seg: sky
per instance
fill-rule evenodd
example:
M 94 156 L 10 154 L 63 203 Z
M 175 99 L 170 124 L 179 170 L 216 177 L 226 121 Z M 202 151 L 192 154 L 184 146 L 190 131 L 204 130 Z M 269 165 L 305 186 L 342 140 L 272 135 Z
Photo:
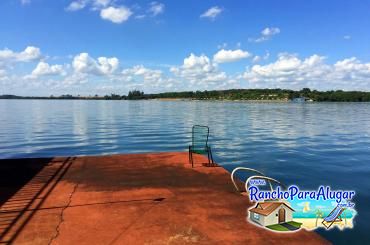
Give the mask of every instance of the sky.
M 370 1 L 356 0 L 310 0 L 236 0 L 230 1 L 191 0 L 183 1 L 99 0 L 0 0 L 0 94 L 33 95 L 45 96 L 66 94 L 83 95 L 127 94 L 129 90 L 138 89 L 147 93 L 244 88 L 282 88 L 298 90 L 306 87 L 319 90 L 353 90 L 370 91 Z

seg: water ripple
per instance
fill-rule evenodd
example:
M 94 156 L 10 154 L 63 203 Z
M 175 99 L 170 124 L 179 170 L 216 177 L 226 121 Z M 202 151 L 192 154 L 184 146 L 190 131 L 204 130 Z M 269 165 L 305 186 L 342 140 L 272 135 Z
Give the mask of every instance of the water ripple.
M 186 151 L 191 139 L 191 127 L 195 124 L 210 125 L 210 140 L 216 160 L 228 169 L 242 165 L 256 168 L 288 184 L 296 183 L 305 188 L 315 188 L 319 185 L 330 185 L 343 189 L 355 189 L 359 193 L 356 200 L 360 207 L 358 224 L 355 229 L 345 232 L 353 236 L 362 233 L 364 229 L 369 228 L 368 222 L 370 215 L 364 208 L 370 206 L 370 184 L 368 180 L 370 173 L 370 103 L 310 103 L 306 104 L 282 103 L 244 103 L 140 101 L 74 101 L 0 100 L 0 158 L 39 157 L 82 155 L 105 155 L 109 154 L 143 152 Z M 349 182 L 347 176 L 353 176 Z

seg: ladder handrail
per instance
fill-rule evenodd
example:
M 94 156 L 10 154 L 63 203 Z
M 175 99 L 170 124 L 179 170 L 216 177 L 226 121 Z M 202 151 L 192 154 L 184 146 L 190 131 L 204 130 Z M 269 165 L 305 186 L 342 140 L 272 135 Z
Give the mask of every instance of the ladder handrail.
M 266 176 L 263 173 L 257 170 L 251 168 L 243 167 L 237 167 L 235 168 L 234 168 L 231 174 L 231 179 L 235 188 L 239 193 L 240 191 L 240 190 L 235 182 L 234 177 L 235 173 L 240 170 L 244 170 L 254 172 L 259 174 L 263 176 Z M 271 191 L 272 191 L 272 186 L 270 180 L 269 183 Z

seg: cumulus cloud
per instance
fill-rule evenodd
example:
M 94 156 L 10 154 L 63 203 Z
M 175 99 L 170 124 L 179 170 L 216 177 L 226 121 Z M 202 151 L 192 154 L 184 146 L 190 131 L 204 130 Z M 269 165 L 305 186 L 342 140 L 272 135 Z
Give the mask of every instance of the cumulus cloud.
M 156 16 L 163 13 L 165 9 L 165 5 L 163 3 L 155 2 L 151 2 L 149 7 L 148 11 L 152 16 Z
M 69 75 L 64 77 L 64 79 L 55 86 L 63 88 L 68 88 L 72 86 L 80 85 L 88 83 L 89 79 L 88 74 L 82 73 L 73 73 Z
M 71 12 L 80 10 L 88 7 L 92 10 L 96 11 L 100 11 L 100 17 L 105 20 L 111 21 L 111 22 L 119 24 L 125 22 L 130 18 L 133 13 L 130 9 L 124 6 L 115 6 L 113 0 L 75 0 L 70 3 L 66 9 L 66 10 Z M 157 5 L 153 5 L 153 11 L 160 11 Z M 158 14 L 160 12 L 155 12 Z
M 114 7 L 110 6 L 112 7 L 108 7 L 101 10 L 100 15 L 102 19 L 111 21 L 111 22 L 119 24 L 120 23 L 122 23 L 128 20 L 133 13 L 132 12 L 130 9 L 123 6 L 119 7 Z
M 338 61 L 331 65 L 325 63 L 325 57 L 317 55 L 316 54 L 304 59 L 301 59 L 295 55 L 285 54 L 281 54 L 275 62 L 265 65 L 255 65 L 251 68 L 246 70 L 243 76 L 249 83 L 257 87 L 275 87 L 297 89 L 304 87 L 309 87 L 319 89 L 367 89 L 370 85 L 370 63 L 362 63 L 355 57 Z
M 75 56 L 73 60 L 72 65 L 73 68 L 76 73 L 81 73 L 97 75 L 108 75 L 112 74 L 116 71 L 119 66 L 119 60 L 115 57 L 110 58 L 104 57 L 100 57 L 96 60 L 91 57 L 90 57 L 88 53 L 80 53 L 79 55 Z
M 191 53 L 190 56 L 184 59 L 182 66 L 178 67 L 171 67 L 170 71 L 176 76 L 186 81 L 186 82 L 190 82 L 190 85 L 198 85 L 201 87 L 206 87 L 213 84 L 214 85 L 221 82 L 225 81 L 227 78 L 226 73 L 219 70 L 216 64 L 212 63 L 208 57 L 204 55 L 197 56 Z
M 65 73 L 65 72 L 62 65 L 50 65 L 47 63 L 42 61 L 37 64 L 36 68 L 32 71 L 31 76 L 34 77 L 44 76 L 51 75 L 64 75 Z
M 41 53 L 39 48 L 31 46 L 30 46 L 25 49 L 25 50 L 20 53 L 16 55 L 16 58 L 20 61 L 30 61 L 38 59 L 41 57 Z
M 355 57 L 338 60 L 330 64 L 325 57 L 317 54 L 302 58 L 295 54 L 281 53 L 272 61 L 266 61 L 269 55 L 267 51 L 259 56 L 253 56 L 254 61 L 260 61 L 264 60 L 264 64 L 253 64 L 249 67 L 234 73 L 226 73 L 219 67 L 219 63 L 236 61 L 242 58 L 252 57 L 248 52 L 239 49 L 233 50 L 220 50 L 211 58 L 203 54 L 199 55 L 191 54 L 185 58 L 179 66 L 170 66 L 169 72 L 162 69 L 149 68 L 142 65 L 138 65 L 120 70 L 120 63 L 117 57 L 105 57 L 93 58 L 87 53 L 81 53 L 73 56 L 71 64 L 52 64 L 43 58 L 38 48 L 30 46 L 22 51 L 14 51 L 7 49 L 0 50 L 0 86 L 4 93 L 19 91 L 34 91 L 35 95 L 40 94 L 40 89 L 45 87 L 45 93 L 49 93 L 52 86 L 62 93 L 79 88 L 83 91 L 89 89 L 94 93 L 102 90 L 107 93 L 137 89 L 143 90 L 148 93 L 153 92 L 242 88 L 276 88 L 299 89 L 306 87 L 321 90 L 370 90 L 370 62 L 362 62 Z M 35 67 L 29 71 L 27 76 L 17 74 L 19 63 L 35 61 Z M 27 69 L 27 65 L 20 70 Z
M 317 68 L 322 72 L 323 67 L 323 63 L 324 57 L 316 55 L 310 57 L 303 61 L 297 57 L 293 55 L 285 54 L 281 54 L 276 62 L 265 65 L 255 65 L 244 73 L 244 78 L 251 82 L 256 83 L 261 82 L 280 83 L 284 82 L 289 83 L 293 83 L 298 81 L 302 81 L 303 75 L 306 79 L 310 79 L 318 77 L 322 75 Z M 317 70 L 314 74 L 310 73 L 311 70 Z
M 258 42 L 263 42 L 271 39 L 272 37 L 272 36 L 276 35 L 280 33 L 280 29 L 276 27 L 267 27 L 261 31 L 261 36 L 258 38 L 252 38 L 248 40 L 254 42 L 260 43 Z
M 76 0 L 78 1 L 74 1 L 70 3 L 66 9 L 68 11 L 77 11 L 82 9 L 86 7 L 89 1 L 85 0 Z
M 120 24 L 125 22 L 135 14 L 134 19 L 143 19 L 149 16 L 154 17 L 164 13 L 165 9 L 165 4 L 155 1 L 149 3 L 147 9 L 143 10 L 139 5 L 135 5 L 131 8 L 127 7 L 123 5 L 117 5 L 117 0 L 73 0 L 64 10 L 71 12 L 78 11 L 83 9 L 88 8 L 94 11 L 99 11 L 100 16 L 103 20 L 107 20 L 117 24 Z M 135 9 L 135 11 L 132 10 Z
M 95 5 L 97 7 L 105 7 L 109 5 L 109 3 L 110 5 L 112 1 L 110 0 L 95 0 L 93 1 L 93 5 Z
M 161 78 L 162 74 L 162 72 L 161 70 L 157 70 L 149 69 L 145 67 L 142 65 L 138 65 L 128 69 L 124 69 L 121 73 L 125 76 L 131 77 L 129 76 L 141 76 L 145 78 L 147 80 L 155 80 Z
M 37 60 L 41 58 L 41 52 L 39 48 L 32 46 L 28 46 L 24 50 L 20 52 L 16 52 L 9 49 L 6 49 L 0 50 L 0 64 L 4 62 L 27 62 Z
M 257 63 L 264 60 L 268 60 L 270 56 L 270 54 L 267 50 L 266 52 L 263 56 L 257 55 L 253 57 L 252 61 L 253 63 Z
M 275 27 L 270 27 L 272 28 L 266 28 L 260 33 L 264 36 L 272 36 L 280 33 L 280 29 Z
M 161 70 L 147 68 L 142 65 L 138 65 L 131 68 L 125 69 L 122 71 L 121 75 L 117 80 L 125 82 L 125 86 L 131 89 L 135 88 L 136 89 L 140 88 L 143 89 L 149 89 L 153 91 L 164 91 L 168 89 L 173 87 L 176 82 L 174 79 L 166 77 Z
M 233 62 L 238 61 L 242 59 L 250 57 L 251 55 L 249 52 L 241 50 L 242 49 L 233 50 L 229 50 L 221 49 L 215 54 L 213 58 L 214 62 L 219 63 Z
M 84 7 L 90 6 L 92 10 L 98 10 L 102 8 L 106 7 L 112 3 L 112 0 L 74 0 L 76 1 L 72 1 L 67 7 L 66 10 L 69 11 L 76 11 L 86 8 Z
M 211 20 L 215 20 L 217 16 L 219 16 L 223 11 L 223 9 L 217 6 L 213 6 L 215 7 L 212 7 L 204 12 L 204 13 L 200 15 L 200 18 L 207 18 Z

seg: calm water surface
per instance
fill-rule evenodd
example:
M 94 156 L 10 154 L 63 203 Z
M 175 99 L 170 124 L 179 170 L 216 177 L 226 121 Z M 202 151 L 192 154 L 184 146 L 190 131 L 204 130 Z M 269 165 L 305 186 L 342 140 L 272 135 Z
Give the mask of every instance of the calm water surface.
M 191 128 L 193 124 L 209 125 L 211 130 L 210 141 L 214 151 L 216 161 L 229 170 L 236 166 L 247 166 L 258 169 L 268 175 L 289 184 L 297 184 L 302 189 L 316 189 L 320 185 L 329 185 L 334 189 L 352 189 L 357 191 L 355 200 L 358 213 L 355 220 L 355 229 L 342 231 L 318 231 L 328 239 L 337 243 L 355 243 L 370 244 L 370 103 L 308 103 L 304 104 L 284 103 L 193 102 L 139 101 L 96 101 L 26 100 L 0 100 L 0 158 L 41 157 L 68 155 L 102 155 L 120 153 L 171 151 L 185 151 L 191 139 Z

